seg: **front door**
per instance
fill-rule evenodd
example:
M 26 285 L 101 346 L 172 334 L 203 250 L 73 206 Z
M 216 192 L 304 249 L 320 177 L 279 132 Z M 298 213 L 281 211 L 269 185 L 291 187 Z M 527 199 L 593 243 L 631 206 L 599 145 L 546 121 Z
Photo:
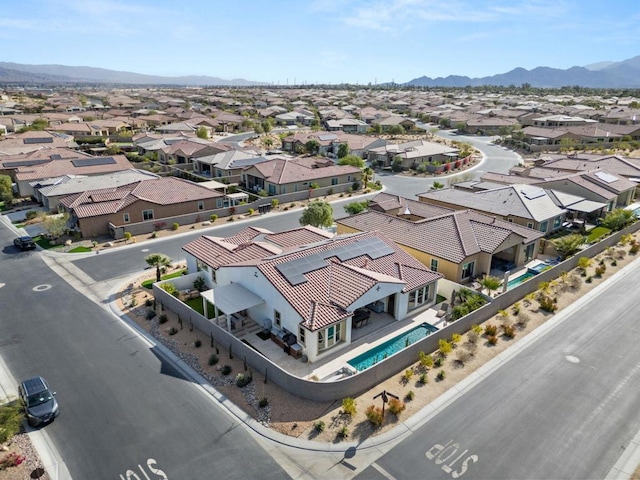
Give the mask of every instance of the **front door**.
M 391 314 L 395 319 L 395 295 L 391 295 L 388 297 L 387 308 L 387 313 Z

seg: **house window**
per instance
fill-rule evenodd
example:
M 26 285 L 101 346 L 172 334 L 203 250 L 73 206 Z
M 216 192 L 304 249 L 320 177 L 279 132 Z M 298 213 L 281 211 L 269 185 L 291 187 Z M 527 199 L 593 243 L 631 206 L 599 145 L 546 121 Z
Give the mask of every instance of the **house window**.
M 430 299 L 430 285 L 425 286 L 421 287 L 414 290 L 409 293 L 409 301 L 408 306 L 409 310 L 416 308 L 427 303 Z
M 281 328 L 281 314 L 279 311 L 275 310 L 274 311 L 274 321 L 275 325 L 279 328 Z
M 553 228 L 554 230 L 558 228 L 562 225 L 563 219 L 562 215 L 554 218 Z
M 546 232 L 548 227 L 548 220 L 547 222 L 546 220 L 541 223 L 540 222 L 539 228 L 541 232 Z
M 130 221 L 130 217 L 129 213 L 123 213 L 123 220 L 125 223 L 129 223 Z
M 534 253 L 535 243 L 530 243 L 532 244 L 527 245 L 525 249 L 525 262 L 527 262 L 533 259 Z
M 216 207 L 218 208 L 222 208 L 223 204 L 223 202 L 221 198 L 217 198 L 219 199 L 216 199 Z
M 464 280 L 472 277 L 474 273 L 474 270 L 475 262 L 468 262 L 470 263 L 463 264 L 462 270 L 462 274 L 461 278 Z
M 331 185 L 337 185 L 338 183 L 338 179 L 336 178 L 332 178 L 331 181 Z
M 438 270 L 438 260 L 433 258 L 432 257 L 430 264 L 430 269 L 435 272 L 439 271 Z
M 340 324 L 330 326 L 323 330 L 318 331 L 318 352 L 329 348 L 337 344 L 341 341 L 341 334 L 344 322 L 338 323 Z
M 143 220 L 145 221 L 152 220 L 154 219 L 153 210 L 143 210 L 142 212 Z
M 304 328 L 305 327 L 300 326 L 299 329 L 298 340 L 297 340 L 299 344 L 304 346 L 306 341 L 306 332 Z
M 216 283 L 217 283 L 217 277 L 216 275 L 217 271 L 216 269 L 212 269 L 211 272 L 211 277 L 213 282 Z
M 204 210 L 205 206 L 204 205 L 204 201 L 198 201 L 198 210 L 200 211 Z
M 196 263 L 197 267 L 197 271 L 209 271 L 209 269 L 208 265 L 200 260 L 197 260 Z
M 531 222 L 528 222 L 527 225 L 528 228 L 533 228 L 534 226 L 535 225 Z
M 508 222 L 513 223 L 513 219 L 512 218 L 508 218 Z

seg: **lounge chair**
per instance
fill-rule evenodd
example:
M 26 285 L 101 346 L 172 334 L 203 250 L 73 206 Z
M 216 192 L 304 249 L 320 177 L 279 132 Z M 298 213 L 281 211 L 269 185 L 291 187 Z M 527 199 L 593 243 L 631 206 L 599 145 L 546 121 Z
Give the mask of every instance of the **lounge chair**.
M 449 308 L 449 304 L 445 302 L 443 302 L 440 307 L 440 308 L 436 314 L 436 317 L 440 318 L 444 316 L 448 313 Z

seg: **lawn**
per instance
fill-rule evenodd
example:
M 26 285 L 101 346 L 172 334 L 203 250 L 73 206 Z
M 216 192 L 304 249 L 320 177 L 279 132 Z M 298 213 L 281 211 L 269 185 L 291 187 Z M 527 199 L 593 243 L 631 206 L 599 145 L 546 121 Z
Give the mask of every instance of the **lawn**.
M 183 275 L 186 271 L 187 270 L 179 270 L 179 271 L 169 274 L 162 276 L 161 275 L 161 280 L 166 280 L 179 277 Z M 151 289 L 152 289 L 152 284 L 156 282 L 156 278 L 155 277 L 153 278 L 145 281 L 141 284 L 144 288 Z
M 203 301 L 202 297 L 195 297 L 197 298 L 192 298 L 185 301 L 188 306 L 197 312 L 204 316 Z M 208 309 L 208 314 L 207 318 L 211 319 L 214 315 L 215 311 L 213 305 L 209 304 Z M 217 313 L 222 314 L 220 311 Z
M 54 244 L 56 245 L 51 244 L 50 240 L 44 237 L 40 236 L 37 236 L 33 238 L 35 243 L 39 245 L 41 248 L 46 249 L 58 249 L 63 247 L 65 245 L 58 244 Z
M 92 248 L 90 247 L 83 246 L 79 246 L 69 250 L 68 254 L 69 253 L 87 253 L 92 251 Z
M 610 234 L 611 230 L 605 227 L 601 226 L 597 226 L 590 231 L 587 237 L 586 242 L 590 244 L 599 241 L 601 238 Z

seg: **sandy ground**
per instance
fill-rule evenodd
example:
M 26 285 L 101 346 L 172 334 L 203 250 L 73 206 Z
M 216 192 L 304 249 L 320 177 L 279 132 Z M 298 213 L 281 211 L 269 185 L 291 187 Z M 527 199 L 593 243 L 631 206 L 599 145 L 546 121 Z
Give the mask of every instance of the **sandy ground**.
M 259 372 L 252 372 L 254 382 L 242 389 L 236 386 L 234 380 L 238 373 L 248 373 L 241 358 L 230 359 L 228 351 L 218 351 L 210 343 L 210 339 L 196 330 L 191 331 L 188 325 L 180 326 L 173 312 L 165 311 L 167 322 L 158 326 L 157 319 L 147 320 L 145 315 L 149 308 L 145 306 L 145 300 L 153 298 L 151 292 L 140 286 L 140 282 L 149 277 L 149 273 L 135 281 L 133 290 L 125 293 L 119 300 L 120 306 L 126 314 L 200 372 L 237 405 L 262 423 L 287 435 L 324 442 L 341 441 L 341 430 L 346 427 L 349 438 L 360 440 L 386 431 L 420 410 L 475 370 L 553 316 L 540 310 L 538 301 L 524 299 L 520 302 L 520 315 L 516 315 L 514 307 L 484 323 L 497 326 L 499 331 L 496 345 L 491 346 L 485 333 L 474 341 L 473 334 L 466 333 L 459 343 L 445 359 L 441 367 L 423 368 L 418 361 L 407 369 L 411 371 L 411 378 L 405 378 L 405 372 L 397 372 L 379 385 L 355 398 L 356 414 L 351 417 L 343 414 L 341 402 L 315 402 L 295 397 L 264 378 Z M 620 245 L 595 258 L 583 277 L 578 270 L 570 273 L 552 283 L 549 292 L 557 301 L 558 312 L 569 305 L 634 260 L 636 256 L 628 253 L 629 247 Z M 393 393 L 404 401 L 405 410 L 397 416 L 387 412 L 383 426 L 373 429 L 364 412 L 370 405 L 381 406 L 381 402 L 372 398 L 384 390 Z M 511 339 L 502 333 L 502 324 L 514 326 L 515 338 Z M 595 269 L 602 259 L 607 271 L 599 278 L 595 276 Z M 207 365 L 211 353 L 218 353 L 219 363 L 214 366 Z M 222 365 L 231 365 L 232 373 L 226 376 L 219 371 Z M 263 398 L 268 399 L 268 406 L 261 408 L 258 403 Z M 320 421 L 325 423 L 322 432 L 314 425 Z M 173 336 L 167 333 L 172 326 L 178 331 Z M 436 378 L 440 370 L 445 372 L 445 379 Z M 136 299 L 136 307 L 129 308 L 132 297 Z M 423 373 L 427 378 L 426 384 L 419 381 Z M 437 358 L 439 352 L 426 352 Z M 194 346 L 197 339 L 202 343 L 200 347 Z M 585 282 L 591 276 L 592 282 Z

